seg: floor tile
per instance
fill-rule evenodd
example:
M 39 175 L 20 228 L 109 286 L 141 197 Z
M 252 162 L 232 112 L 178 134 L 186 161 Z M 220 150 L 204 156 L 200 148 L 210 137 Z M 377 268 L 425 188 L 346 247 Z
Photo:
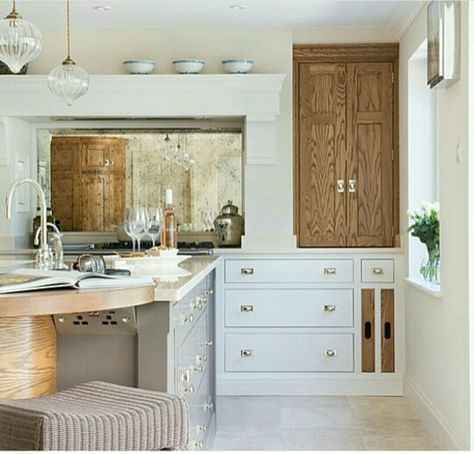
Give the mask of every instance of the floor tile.
M 309 397 L 303 398 L 298 397 L 297 399 L 286 398 L 282 399 L 281 422 L 282 428 L 299 429 L 326 428 L 356 429 L 357 425 L 348 402 L 346 398 L 332 397 Z
M 292 429 L 294 430 L 284 429 L 282 432 L 282 448 L 285 450 L 353 450 L 357 451 L 366 449 L 362 437 L 357 429 L 337 429 L 325 428 L 323 429 Z
M 270 451 L 281 450 L 282 448 L 280 437 L 274 438 L 256 438 L 245 436 L 225 436 L 218 434 L 215 439 L 212 450 L 217 450 L 230 451 L 237 450 L 247 450 Z
M 364 436 L 363 438 L 368 450 L 387 451 L 433 451 L 438 449 L 435 443 L 431 437 L 397 437 L 391 438 L 379 436 Z

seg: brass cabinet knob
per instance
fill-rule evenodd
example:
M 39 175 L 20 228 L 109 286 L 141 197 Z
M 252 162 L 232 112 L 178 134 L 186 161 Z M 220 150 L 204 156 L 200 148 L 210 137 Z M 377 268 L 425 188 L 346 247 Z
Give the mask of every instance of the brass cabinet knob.
M 202 373 L 203 369 L 203 367 L 201 366 L 193 366 L 193 371 L 196 373 Z
M 213 403 L 209 403 L 204 405 L 204 410 L 206 411 L 210 411 L 210 412 L 214 411 L 214 405 Z
M 334 312 L 336 310 L 336 306 L 334 305 L 325 305 L 324 307 L 324 311 L 327 312 Z
M 253 312 L 254 308 L 254 306 L 252 305 L 242 305 L 241 308 L 241 312 Z
M 197 427 L 197 432 L 206 432 L 207 430 L 207 426 L 203 426 L 199 425 Z
M 241 268 L 241 274 L 246 275 L 253 275 L 254 273 L 254 268 Z
M 244 357 L 249 357 L 253 355 L 253 350 L 247 349 L 242 349 L 241 352 L 241 356 Z
M 211 347 L 213 346 L 213 341 L 211 340 L 212 341 L 207 341 L 205 342 L 205 346 L 210 348 Z
M 203 448 L 203 442 L 201 441 L 195 441 L 197 442 L 193 442 L 193 444 L 192 444 L 194 448 L 201 449 Z
M 324 356 L 327 357 L 336 357 L 337 355 L 337 351 L 332 349 L 327 349 L 326 351 L 325 349 Z

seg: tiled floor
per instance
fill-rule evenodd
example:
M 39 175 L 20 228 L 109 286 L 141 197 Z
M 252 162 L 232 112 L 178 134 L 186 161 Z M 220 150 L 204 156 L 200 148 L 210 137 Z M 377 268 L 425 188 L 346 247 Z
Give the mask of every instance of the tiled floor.
M 214 450 L 437 450 L 436 445 L 405 399 L 401 397 L 368 397 L 266 396 L 264 397 L 219 397 L 217 412 L 217 432 L 213 447 Z

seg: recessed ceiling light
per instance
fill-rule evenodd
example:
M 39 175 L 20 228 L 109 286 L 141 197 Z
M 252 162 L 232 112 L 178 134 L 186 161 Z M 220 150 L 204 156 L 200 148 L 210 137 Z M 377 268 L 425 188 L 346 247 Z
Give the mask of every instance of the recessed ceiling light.
M 228 6 L 230 7 L 228 8 L 235 10 L 243 10 L 247 8 L 247 6 L 246 5 L 238 4 L 233 4 Z
M 108 11 L 112 10 L 112 7 L 110 6 L 94 6 L 94 8 L 93 9 L 97 11 Z

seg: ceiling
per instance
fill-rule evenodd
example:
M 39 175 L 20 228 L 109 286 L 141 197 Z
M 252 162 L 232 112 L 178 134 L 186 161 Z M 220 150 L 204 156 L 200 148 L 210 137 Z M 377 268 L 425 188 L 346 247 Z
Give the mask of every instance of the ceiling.
M 414 16 L 423 0 L 354 0 L 350 1 L 328 0 L 72 0 L 72 27 L 77 28 L 97 29 L 102 28 L 152 28 L 190 26 L 245 28 L 280 28 L 343 27 L 390 27 L 395 34 L 399 33 Z M 42 29 L 56 29 L 64 27 L 65 0 L 17 0 L 17 8 L 24 18 L 32 21 Z M 0 0 L 0 15 L 5 16 L 11 9 L 11 0 Z M 110 7 L 110 10 L 100 11 L 95 7 Z M 237 7 L 231 8 L 232 5 L 244 6 L 243 10 Z

